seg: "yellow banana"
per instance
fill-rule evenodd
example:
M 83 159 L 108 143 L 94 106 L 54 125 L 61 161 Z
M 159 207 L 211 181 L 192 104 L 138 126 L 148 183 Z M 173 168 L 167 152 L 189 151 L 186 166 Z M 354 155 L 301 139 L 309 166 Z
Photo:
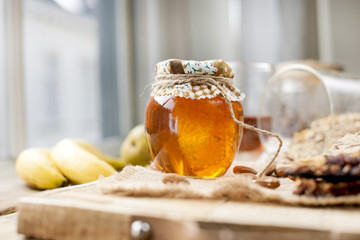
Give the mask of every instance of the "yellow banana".
M 101 174 L 106 177 L 112 175 L 116 170 L 110 165 L 106 162 L 100 159 L 95 155 L 86 150 L 72 140 L 70 139 L 64 139 L 59 142 L 54 148 L 51 152 L 51 156 L 54 161 L 63 174 L 74 183 L 77 184 L 87 183 L 98 179 Z
M 93 154 L 100 159 L 107 162 L 108 163 L 117 170 L 121 169 L 125 166 L 125 162 L 121 159 L 119 158 L 115 158 L 107 155 L 103 153 L 96 147 L 92 144 L 86 141 L 77 139 L 72 139 L 73 142 L 89 152 Z
M 23 179 L 27 184 L 35 188 L 40 189 L 50 189 L 59 187 L 65 184 L 67 180 L 56 166 L 52 160 L 50 156 L 50 151 L 46 149 L 36 148 L 31 148 L 23 151 L 18 157 L 15 165 L 16 171 L 19 177 Z

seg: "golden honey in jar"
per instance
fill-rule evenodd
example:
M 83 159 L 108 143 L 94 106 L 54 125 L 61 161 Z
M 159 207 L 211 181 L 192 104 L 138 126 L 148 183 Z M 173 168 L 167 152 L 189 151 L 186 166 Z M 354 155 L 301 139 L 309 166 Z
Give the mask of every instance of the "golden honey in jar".
M 152 158 L 158 168 L 165 172 L 170 172 L 188 176 L 215 177 L 223 175 L 230 166 L 239 148 L 243 129 L 232 118 L 228 104 L 216 86 L 209 84 L 204 84 L 200 81 L 194 82 L 180 82 L 176 84 L 166 84 L 166 80 L 160 87 L 155 86 L 146 108 L 145 123 L 147 141 Z M 185 77 L 197 74 L 230 78 L 234 77 L 230 67 L 223 60 L 214 60 L 201 62 L 178 60 L 168 60 L 156 64 L 157 75 L 165 76 L 172 75 L 173 79 L 179 76 Z M 240 101 L 244 98 L 244 94 L 232 86 L 226 86 L 226 96 L 231 102 L 234 114 L 238 120 L 243 121 L 243 110 Z

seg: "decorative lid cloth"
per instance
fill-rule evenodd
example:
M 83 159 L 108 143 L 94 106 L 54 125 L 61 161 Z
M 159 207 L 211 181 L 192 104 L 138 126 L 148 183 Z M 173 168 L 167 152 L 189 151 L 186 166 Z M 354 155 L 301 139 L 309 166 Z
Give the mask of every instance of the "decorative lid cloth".
M 157 75 L 178 74 L 199 75 L 207 75 L 216 77 L 229 79 L 230 81 L 234 78 L 234 73 L 229 65 L 224 60 L 218 60 L 198 61 L 188 60 L 168 59 L 170 60 L 163 61 L 156 64 L 156 71 Z M 159 96 L 170 95 L 193 99 L 212 98 L 221 94 L 218 88 L 213 85 L 190 82 L 188 83 L 182 83 L 171 85 L 154 85 L 154 89 L 151 95 L 154 96 Z M 233 86 L 233 84 L 222 84 L 225 88 L 227 97 L 232 101 L 241 101 L 245 99 L 245 94 L 241 91 Z

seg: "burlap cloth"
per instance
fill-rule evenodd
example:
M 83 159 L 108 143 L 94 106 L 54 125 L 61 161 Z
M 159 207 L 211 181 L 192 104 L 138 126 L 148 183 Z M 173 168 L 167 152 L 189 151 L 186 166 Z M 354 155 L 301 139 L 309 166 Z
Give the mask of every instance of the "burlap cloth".
M 251 159 L 254 157 L 247 158 L 246 154 L 237 158 L 224 176 L 209 180 L 204 180 L 186 177 L 190 184 L 178 183 L 179 184 L 171 183 L 164 184 L 162 180 L 165 174 L 148 168 L 137 166 L 129 166 L 125 168 L 120 172 L 99 182 L 98 186 L 103 193 L 112 195 L 138 197 L 170 198 L 189 199 L 199 199 L 222 200 L 244 202 L 254 202 L 283 204 L 292 205 L 315 206 L 348 205 L 360 205 L 360 195 L 337 197 L 317 197 L 297 196 L 292 193 L 296 183 L 287 178 L 280 179 L 281 184 L 280 187 L 274 190 L 265 188 L 253 183 L 251 179 L 238 175 L 234 175 L 232 171 L 233 167 L 237 165 L 244 165 L 252 167 L 259 171 L 263 168 L 267 161 L 263 161 L 270 156 L 262 155 L 261 159 L 248 161 L 244 159 Z

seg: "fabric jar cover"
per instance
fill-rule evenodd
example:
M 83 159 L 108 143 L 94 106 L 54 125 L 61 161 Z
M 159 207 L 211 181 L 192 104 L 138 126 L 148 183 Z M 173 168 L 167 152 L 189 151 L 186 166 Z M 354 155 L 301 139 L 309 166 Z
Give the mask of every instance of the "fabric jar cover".
M 191 74 L 208 75 L 217 77 L 232 78 L 234 77 L 234 73 L 229 65 L 225 61 L 221 60 L 196 61 L 190 60 L 185 60 L 169 59 L 156 64 L 156 72 L 158 75 L 175 74 Z M 193 99 L 212 98 L 221 95 L 221 94 L 217 87 L 213 85 L 210 86 L 206 84 L 192 83 L 185 83 L 169 86 L 162 86 L 156 85 L 153 90 L 151 96 L 159 96 L 170 95 Z M 232 101 L 242 101 L 246 97 L 244 93 L 232 85 L 226 85 L 226 96 Z

